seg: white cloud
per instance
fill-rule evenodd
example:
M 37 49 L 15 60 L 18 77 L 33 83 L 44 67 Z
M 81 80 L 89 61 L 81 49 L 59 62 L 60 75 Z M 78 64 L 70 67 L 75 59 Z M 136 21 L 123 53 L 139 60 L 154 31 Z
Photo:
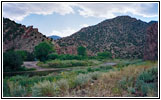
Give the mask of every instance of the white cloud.
M 81 24 L 80 26 L 81 28 L 90 26 L 87 24 Z
M 79 10 L 79 14 L 85 17 L 96 17 L 107 18 L 111 18 L 115 17 L 119 14 L 126 14 L 130 13 L 136 15 L 142 16 L 145 17 L 154 17 L 158 16 L 158 14 L 157 9 L 155 12 L 154 6 L 156 6 L 156 4 L 152 3 L 95 3 L 97 4 L 93 3 L 79 3 L 76 5 L 80 8 Z
M 48 15 L 54 13 L 58 13 L 62 15 L 73 13 L 74 13 L 74 11 L 72 7 L 70 6 L 73 4 L 65 3 L 4 3 L 3 6 L 3 17 L 9 17 L 11 19 L 20 21 L 24 19 L 24 17 L 25 17 L 31 14 L 35 14 Z
M 3 3 L 3 17 L 7 17 L 11 19 L 20 21 L 22 20 L 27 16 L 31 14 L 36 14 L 47 15 L 55 13 L 60 13 L 58 14 L 64 15 L 72 13 L 74 13 L 74 7 L 75 7 L 79 8 L 77 10 L 81 16 L 88 17 L 108 18 L 112 18 L 118 15 L 130 13 L 132 14 L 141 16 L 146 17 L 153 17 L 158 16 L 158 13 L 156 9 L 154 9 L 156 5 L 156 2 L 155 4 L 153 3 Z
M 70 36 L 72 34 L 78 31 L 74 29 L 67 27 L 69 28 L 65 28 L 65 29 L 60 31 L 56 30 L 53 30 L 52 33 L 49 33 L 48 36 L 55 35 L 62 37 Z

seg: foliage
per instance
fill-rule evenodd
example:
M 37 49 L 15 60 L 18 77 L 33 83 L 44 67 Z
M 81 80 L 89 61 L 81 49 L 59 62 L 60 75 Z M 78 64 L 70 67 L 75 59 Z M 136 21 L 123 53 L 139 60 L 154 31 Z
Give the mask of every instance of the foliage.
M 115 67 L 111 66 L 88 67 L 81 69 L 76 68 L 71 71 L 65 71 L 56 74 L 54 73 L 44 76 L 31 76 L 33 77 L 25 76 L 18 76 L 6 77 L 3 82 L 4 86 L 3 85 L 4 89 L 3 91 L 5 96 L 11 96 L 10 91 L 23 91 L 21 95 L 20 92 L 15 92 L 20 96 L 31 96 L 31 95 L 35 97 L 37 96 L 39 97 L 43 96 L 157 96 L 157 80 L 154 81 L 156 82 L 151 82 L 155 79 L 157 79 L 157 71 L 155 68 L 149 69 L 147 69 L 151 67 L 156 63 L 149 62 L 143 65 L 134 65 L 139 63 L 135 62 L 135 63 L 131 62 L 134 63 L 127 66 L 129 67 L 123 67 L 122 70 L 118 71 Z M 153 78 L 148 78 L 150 79 L 144 78 L 148 75 L 141 75 L 143 70 L 144 71 L 150 73 Z M 118 62 L 126 63 L 130 62 L 128 60 L 126 61 L 122 60 L 122 61 L 118 60 Z M 83 95 L 83 91 L 85 91 L 85 95 Z M 21 87 L 18 89 L 17 85 Z M 12 88 L 15 86 L 17 88 Z M 14 94 L 12 93 L 12 95 L 16 95 Z M 140 82 L 138 81 L 141 80 Z M 140 94 L 145 94 L 143 95 Z
M 59 88 L 54 82 L 46 81 L 42 81 L 44 82 L 40 82 L 36 84 L 32 87 L 32 96 L 36 97 L 51 96 L 56 96 L 59 92 Z
M 3 95 L 4 97 L 8 97 L 11 96 L 10 93 L 10 88 L 9 87 L 6 79 L 4 79 L 3 82 Z
M 154 67 L 149 69 L 148 70 L 143 72 L 139 75 L 137 79 L 136 84 L 137 89 L 141 91 L 145 97 L 146 96 L 147 96 L 150 91 L 153 90 L 153 91 L 157 97 L 157 93 L 158 89 L 157 91 L 158 87 L 157 85 L 158 83 L 158 71 L 157 67 Z
M 10 82 L 8 83 L 9 85 L 10 93 L 11 97 L 24 97 L 27 93 L 26 89 L 24 88 L 26 87 L 23 87 L 16 82 Z
M 74 55 L 66 54 L 63 54 L 59 55 L 60 56 L 56 59 L 65 60 L 82 60 L 87 59 L 87 57 L 79 55 Z
M 57 84 L 60 89 L 62 92 L 67 91 L 68 91 L 69 87 L 69 84 L 67 79 L 62 79 L 58 81 L 57 80 Z
M 49 61 L 44 62 L 46 63 L 40 62 L 38 64 L 38 66 L 42 67 L 51 68 L 63 68 L 70 67 L 85 66 L 89 66 L 93 64 L 91 61 L 87 61 L 73 60 L 53 60 Z
M 97 53 L 98 58 L 103 59 L 107 59 L 112 58 L 112 54 L 110 52 L 106 51 L 105 52 L 101 52 Z
M 17 71 L 21 69 L 21 65 L 23 64 L 23 60 L 20 55 L 13 51 L 7 51 L 9 52 L 4 52 L 3 57 L 3 70 L 4 72 L 11 71 Z
M 86 56 L 86 48 L 82 46 L 79 46 L 77 49 L 77 51 L 78 55 L 85 56 Z
M 54 52 L 54 49 L 52 44 L 48 42 L 43 42 L 38 45 L 36 46 L 35 47 L 34 53 L 36 57 L 37 58 L 41 61 L 43 61 L 47 60 L 47 56 L 51 53 Z
M 78 74 L 80 75 L 76 76 L 76 78 L 74 82 L 75 84 L 75 86 L 83 86 L 84 85 L 91 80 L 90 76 L 87 74 Z
M 34 57 L 35 58 L 33 53 L 28 52 L 23 50 L 18 50 L 14 52 L 18 53 L 17 54 L 21 56 L 24 61 L 34 61 Z
M 47 56 L 47 57 L 49 60 L 53 60 L 58 59 L 59 55 L 55 53 L 52 53 Z

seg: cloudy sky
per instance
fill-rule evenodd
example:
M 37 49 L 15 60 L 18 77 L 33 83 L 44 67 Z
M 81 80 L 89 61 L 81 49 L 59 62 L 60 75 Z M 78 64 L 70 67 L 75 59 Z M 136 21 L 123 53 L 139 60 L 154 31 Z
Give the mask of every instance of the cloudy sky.
M 101 3 L 76 3 L 70 2 L 64 3 L 66 2 L 59 3 L 55 3 L 49 2 L 51 3 L 3 3 L 3 17 L 8 18 L 17 22 L 23 24 L 27 26 L 33 25 L 33 27 L 38 28 L 40 32 L 48 36 L 53 35 L 57 35 L 63 37 L 68 36 L 79 30 L 83 27 L 85 27 L 99 23 L 104 20 L 107 19 L 113 18 L 117 16 L 128 15 L 135 18 L 140 19 L 146 22 L 148 22 L 152 20 L 154 20 L 158 21 L 158 4 L 156 3 L 109 3 L 105 2 Z

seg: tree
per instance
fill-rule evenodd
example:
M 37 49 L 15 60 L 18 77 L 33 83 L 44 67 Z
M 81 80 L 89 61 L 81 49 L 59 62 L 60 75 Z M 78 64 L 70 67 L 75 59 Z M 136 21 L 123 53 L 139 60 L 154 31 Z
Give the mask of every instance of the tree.
M 33 55 L 35 54 L 22 50 L 16 50 L 18 51 L 14 51 L 21 56 L 24 62 L 25 61 L 34 61 L 35 56 Z
M 77 48 L 78 55 L 85 56 L 86 56 L 86 48 L 82 46 L 81 46 Z
M 104 59 L 107 58 L 105 59 L 109 58 L 112 58 L 112 54 L 110 52 L 106 51 L 105 52 L 101 52 L 97 53 L 98 58 Z
M 21 56 L 15 52 L 13 51 L 8 51 L 4 53 L 3 54 L 3 71 L 7 72 L 10 71 L 17 71 L 21 69 L 21 65 L 23 64 L 23 60 Z
M 54 48 L 52 44 L 48 42 L 41 42 L 39 45 L 35 46 L 34 53 L 37 59 L 40 59 L 38 60 L 43 61 L 47 60 L 48 53 L 49 54 L 53 52 L 54 52 Z

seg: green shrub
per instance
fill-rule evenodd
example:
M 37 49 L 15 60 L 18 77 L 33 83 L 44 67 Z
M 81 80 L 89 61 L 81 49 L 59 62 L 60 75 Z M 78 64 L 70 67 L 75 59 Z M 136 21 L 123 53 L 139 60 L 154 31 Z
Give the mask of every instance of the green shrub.
M 135 88 L 131 87 L 130 88 L 129 86 L 128 91 L 130 94 L 135 94 L 136 92 Z
M 20 55 L 23 60 L 26 60 L 27 58 L 27 51 L 19 50 L 18 51 L 14 51 L 19 55 Z
M 158 90 L 158 68 L 156 67 L 152 67 L 154 68 L 151 68 L 141 73 L 138 77 L 136 81 L 136 88 L 140 91 L 141 91 L 144 96 L 147 96 L 150 91 L 154 91 L 155 96 L 157 96 Z
M 68 80 L 66 79 L 62 79 L 58 81 L 57 80 L 57 84 L 61 91 L 63 92 L 64 91 L 68 91 L 69 87 Z
M 59 55 L 55 53 L 52 53 L 48 55 L 47 58 L 51 60 L 54 60 L 58 58 L 59 56 Z
M 23 87 L 19 84 L 17 82 L 15 83 L 13 82 L 9 82 L 10 94 L 11 97 L 22 97 L 26 96 L 27 92 L 25 88 L 26 87 Z
M 23 50 L 16 50 L 18 51 L 14 51 L 19 55 L 20 55 L 23 60 L 26 61 L 34 61 L 35 57 L 34 54 Z
M 39 61 L 43 61 L 47 60 L 47 55 L 48 55 L 53 52 L 54 52 L 54 49 L 52 44 L 47 42 L 41 42 L 39 45 L 35 46 L 34 53 L 37 59 L 41 60 Z
M 3 82 L 3 95 L 4 97 L 8 97 L 11 96 L 10 93 L 10 88 L 9 87 L 6 79 L 4 79 Z
M 91 78 L 93 80 L 97 80 L 101 75 L 101 73 L 99 72 L 93 72 L 88 74 Z
M 81 46 L 77 48 L 77 51 L 78 55 L 84 56 L 88 55 L 86 53 L 86 48 L 82 46 Z
M 97 53 L 97 57 L 101 59 L 107 59 L 112 58 L 112 54 L 110 52 L 104 51 L 106 52 L 101 52 Z
M 38 65 L 38 66 L 42 67 L 51 68 L 62 68 L 71 67 L 84 66 L 89 66 L 93 64 L 91 61 L 86 61 L 72 60 L 50 60 L 52 61 L 48 61 L 44 63 L 43 62 L 39 62 Z
M 80 75 L 76 76 L 75 82 L 75 86 L 83 86 L 84 85 L 91 80 L 91 77 L 87 74 L 78 74 Z
M 46 81 L 42 81 L 44 82 L 40 82 L 36 84 L 32 87 L 32 96 L 37 97 L 52 96 L 57 96 L 59 93 L 59 88 L 54 82 Z
M 88 58 L 86 56 L 76 55 L 64 54 L 60 54 L 62 55 L 58 55 L 60 56 L 56 59 L 65 60 L 83 60 Z
M 23 65 L 23 60 L 20 55 L 13 51 L 7 51 L 9 52 L 5 52 L 3 55 L 3 70 L 4 72 L 11 71 L 16 71 L 20 70 L 22 63 Z
M 118 83 L 121 88 L 125 90 L 126 90 L 131 87 L 134 87 L 134 81 L 135 81 L 134 77 L 123 77 Z

